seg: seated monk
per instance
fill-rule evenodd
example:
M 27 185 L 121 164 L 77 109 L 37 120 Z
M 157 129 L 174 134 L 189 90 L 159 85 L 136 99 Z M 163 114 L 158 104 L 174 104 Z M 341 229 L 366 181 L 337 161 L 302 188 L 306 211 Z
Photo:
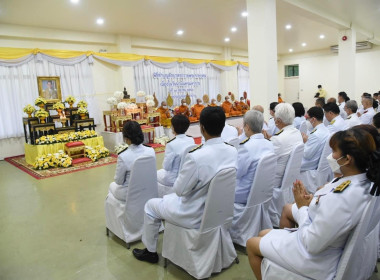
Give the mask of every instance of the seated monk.
M 195 104 L 192 108 L 192 116 L 190 117 L 189 118 L 190 121 L 198 121 L 201 113 L 202 111 L 205 107 L 202 103 L 201 99 L 198 98 L 197 100 L 197 104 Z
M 221 108 L 222 107 L 225 113 L 226 117 L 229 117 L 232 109 L 232 105 L 229 100 L 230 99 L 229 96 L 226 96 L 225 99 L 224 103 L 223 101 Z
M 232 115 L 230 116 L 237 116 L 242 115 L 242 109 L 238 101 L 235 101 L 234 103 L 230 114 Z
M 190 111 L 186 103 L 186 100 L 184 99 L 182 99 L 181 102 L 182 105 L 178 107 L 178 113 L 176 114 L 181 114 L 186 116 L 187 117 L 191 116 L 190 115 Z
M 216 100 L 214 99 L 212 99 L 210 104 L 207 106 L 211 107 L 215 107 L 219 105 L 216 104 Z
M 161 102 L 161 106 L 157 108 L 157 112 L 159 112 L 161 116 L 161 125 L 166 127 L 170 127 L 171 125 L 170 113 L 166 103 L 167 102 L 163 101 Z
M 242 109 L 242 114 L 246 114 L 244 113 L 247 112 L 249 110 L 249 106 L 244 102 L 244 97 L 241 97 L 240 100 L 239 104 Z

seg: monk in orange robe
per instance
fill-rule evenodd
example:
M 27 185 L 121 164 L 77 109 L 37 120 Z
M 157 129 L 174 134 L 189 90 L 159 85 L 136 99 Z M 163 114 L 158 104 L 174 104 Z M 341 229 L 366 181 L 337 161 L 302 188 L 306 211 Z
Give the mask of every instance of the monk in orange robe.
M 161 116 L 161 125 L 166 127 L 170 127 L 171 125 L 171 121 L 170 114 L 169 110 L 165 101 L 162 101 L 161 104 L 161 106 L 157 108 L 157 112 L 159 112 Z
M 223 101 L 221 108 L 222 107 L 225 113 L 226 117 L 229 117 L 232 109 L 232 105 L 229 100 L 230 99 L 229 96 L 226 96 L 225 99 L 224 103 Z
M 242 109 L 242 114 L 244 114 L 249 110 L 249 106 L 244 102 L 244 97 L 241 97 L 240 100 L 239 104 Z
M 281 97 L 281 95 L 282 94 L 278 93 L 278 103 L 283 103 L 284 102 Z
M 212 99 L 210 104 L 207 106 L 214 107 L 219 106 L 216 104 L 216 100 L 214 99 Z
M 178 113 L 176 114 L 181 114 L 186 116 L 187 117 L 191 116 L 190 115 L 190 111 L 186 103 L 186 100 L 184 99 L 182 99 L 181 102 L 182 105 L 178 107 Z
M 242 115 L 242 109 L 238 101 L 236 101 L 233 105 L 233 106 L 230 113 L 232 117 L 233 116 L 237 116 Z
M 200 117 L 200 115 L 202 111 L 205 107 L 202 103 L 202 100 L 198 98 L 197 100 L 197 104 L 195 104 L 192 108 L 192 116 L 190 117 L 189 118 L 190 121 L 198 121 Z

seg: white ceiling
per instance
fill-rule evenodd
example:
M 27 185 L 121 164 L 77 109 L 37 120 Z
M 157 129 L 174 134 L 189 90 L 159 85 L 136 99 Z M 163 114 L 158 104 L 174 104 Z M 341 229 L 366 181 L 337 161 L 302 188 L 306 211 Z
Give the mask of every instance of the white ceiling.
M 245 10 L 246 4 L 245 0 L 100 0 L 79 0 L 79 4 L 75 5 L 68 0 L 0 0 L 0 23 L 52 28 L 67 30 L 97 32 L 113 34 L 125 34 L 134 36 L 218 46 L 229 46 L 240 49 L 247 49 L 247 34 L 246 19 L 241 16 L 241 12 Z M 380 0 L 277 0 L 277 20 L 278 54 L 286 54 L 290 47 L 296 52 L 317 50 L 327 48 L 332 45 L 338 44 L 338 31 L 353 26 L 358 30 L 357 41 L 372 39 L 374 43 L 379 43 L 380 29 Z M 94 23 L 98 17 L 104 18 L 105 22 L 103 26 L 99 26 Z M 185 33 L 181 38 L 175 34 L 178 29 L 183 29 Z M 234 25 L 238 30 L 235 34 L 229 30 Z M 285 24 L 292 24 L 292 29 L 286 31 Z M 225 37 L 231 37 L 229 44 L 224 42 Z M 319 39 L 319 34 L 324 34 L 326 39 Z M 301 42 L 307 42 L 306 48 L 301 46 Z

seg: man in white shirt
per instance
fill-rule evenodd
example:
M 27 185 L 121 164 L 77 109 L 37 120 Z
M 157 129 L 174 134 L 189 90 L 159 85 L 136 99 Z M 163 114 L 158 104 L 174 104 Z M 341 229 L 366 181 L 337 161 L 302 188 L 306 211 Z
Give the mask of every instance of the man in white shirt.
M 359 107 L 358 108 L 357 114 L 359 118 L 363 113 L 364 112 L 363 101 L 364 97 L 371 97 L 371 94 L 364 92 L 361 97 L 361 103 Z
M 330 132 L 330 134 L 334 134 L 335 132 L 344 130 L 348 129 L 348 126 L 340 115 L 340 111 L 338 106 L 336 103 L 330 102 L 324 105 L 324 113 L 326 118 L 329 122 L 329 124 L 327 127 Z
M 315 106 L 322 108 L 322 111 L 325 104 L 326 104 L 324 98 L 317 98 L 315 102 Z M 327 127 L 329 125 L 329 121 L 327 120 L 325 116 L 323 118 L 323 124 Z
M 340 112 L 341 117 L 345 120 L 347 117 L 347 115 L 344 109 L 345 105 L 346 102 L 350 100 L 350 99 L 344 91 L 338 93 L 338 100 Z
M 344 109 L 347 115 L 347 117 L 345 121 L 350 129 L 352 127 L 354 126 L 362 124 L 358 116 L 357 115 L 357 111 L 358 107 L 356 101 L 354 100 L 350 100 L 346 102 L 345 105 Z
M 268 129 L 266 131 L 269 136 L 271 136 L 278 132 L 279 130 L 276 126 L 274 120 L 275 111 L 275 107 L 280 103 L 277 102 L 274 102 L 270 103 L 270 115 L 273 116 L 269 119 L 268 124 Z
M 362 124 L 372 124 L 372 120 L 374 115 L 375 115 L 375 112 L 373 108 L 373 99 L 372 97 L 364 96 L 362 99 L 362 103 L 364 111 L 363 112 L 360 117 L 360 120 Z

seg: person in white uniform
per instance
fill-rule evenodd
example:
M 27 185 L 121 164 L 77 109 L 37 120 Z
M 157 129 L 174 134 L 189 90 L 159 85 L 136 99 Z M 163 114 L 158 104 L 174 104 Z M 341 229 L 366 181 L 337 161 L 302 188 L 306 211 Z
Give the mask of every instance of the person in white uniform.
M 357 102 L 354 100 L 350 100 L 346 102 L 345 105 L 344 109 L 347 115 L 347 117 L 345 121 L 350 129 L 352 127 L 358 125 L 359 125 L 362 123 L 357 115 L 357 111 L 358 109 Z
M 279 130 L 276 126 L 274 120 L 275 111 L 275 107 L 280 103 L 276 102 L 272 102 L 271 104 L 270 102 L 270 107 L 269 109 L 271 117 L 268 122 L 268 130 L 267 128 L 266 133 L 270 136 L 271 136 L 278 132 Z
M 346 102 L 350 100 L 350 99 L 344 91 L 338 93 L 338 100 L 340 112 L 340 115 L 345 121 L 347 117 L 347 114 L 344 109 Z
M 159 229 L 161 225 L 162 220 L 190 229 L 198 229 L 200 225 L 210 182 L 215 175 L 220 171 L 227 168 L 236 168 L 237 154 L 237 150 L 230 145 L 223 142 L 220 136 L 225 124 L 225 113 L 221 107 L 207 107 L 201 112 L 200 119 L 200 126 L 201 132 L 207 142 L 203 145 L 201 145 L 189 152 L 173 186 L 175 193 L 164 196 L 162 199 L 158 198 L 150 199 L 145 205 L 145 210 L 142 241 L 146 247 L 145 249 L 133 249 L 133 255 L 139 260 L 154 263 L 158 263 L 157 245 Z
M 292 105 L 295 111 L 295 117 L 293 122 L 293 126 L 297 129 L 299 129 L 302 122 L 306 121 L 305 114 L 305 109 L 302 103 L 298 102 L 296 102 L 292 104 Z
M 324 126 L 323 121 L 323 110 L 318 107 L 312 107 L 307 111 L 308 116 L 308 120 L 314 128 L 309 136 L 305 134 L 302 134 L 303 140 L 305 144 L 301 167 L 301 178 L 302 176 L 302 172 L 309 170 L 316 170 L 318 166 L 323 149 L 327 140 L 330 136 L 329 130 Z
M 228 143 L 233 139 L 237 138 L 238 136 L 238 132 L 237 128 L 231 125 L 226 122 L 222 132 L 221 135 L 221 137 L 223 141 Z
M 380 113 L 377 113 L 373 118 L 373 125 L 378 131 L 380 134 Z
M 373 98 L 371 97 L 364 96 L 362 99 L 362 103 L 364 111 L 363 112 L 360 117 L 360 120 L 362 124 L 372 124 L 372 119 L 375 114 L 375 112 L 373 108 Z
M 337 104 L 332 102 L 328 102 L 330 103 L 325 104 L 323 110 L 324 108 L 324 113 L 326 118 L 329 122 L 329 124 L 327 127 L 331 134 L 335 133 L 335 132 L 344 130 L 348 129 L 348 126 L 340 115 L 340 110 Z
M 357 114 L 359 118 L 363 113 L 364 112 L 363 101 L 364 97 L 370 97 L 368 98 L 372 97 L 371 94 L 370 94 L 366 92 L 364 92 L 361 97 L 361 103 L 358 109 Z
M 261 262 L 264 257 L 288 270 L 312 279 L 333 279 L 336 272 L 337 266 L 348 237 L 359 221 L 364 210 L 371 198 L 371 181 L 374 181 L 377 187 L 380 183 L 377 175 L 380 166 L 374 138 L 365 130 L 359 127 L 355 127 L 345 131 L 340 131 L 333 135 L 330 141 L 330 145 L 333 151 L 328 158 L 332 170 L 341 173 L 342 177 L 327 184 L 313 195 L 308 194 L 301 181 L 295 181 L 293 190 L 296 206 L 293 217 L 300 227 L 292 230 L 281 229 L 273 230 L 269 229 L 261 231 L 258 237 L 253 237 L 247 241 L 247 250 L 250 264 L 257 279 L 261 279 Z
M 256 110 L 250 110 L 244 115 L 243 122 L 243 127 L 246 137 L 247 135 L 247 139 L 241 142 L 238 148 L 238 153 L 235 198 L 235 203 L 239 203 L 245 205 L 247 201 L 255 174 L 258 162 L 264 156 L 269 153 L 273 153 L 274 150 L 272 142 L 264 138 L 262 131 L 263 122 L 264 118 L 262 113 Z
M 315 106 L 319 107 L 323 109 L 323 108 L 326 103 L 325 104 L 325 99 L 323 98 L 317 98 L 315 102 Z M 327 127 L 329 125 L 329 121 L 327 120 L 325 116 L 323 118 L 323 124 Z
M 123 129 L 123 133 L 124 141 L 130 146 L 118 154 L 117 164 L 114 178 L 114 182 L 111 183 L 109 187 L 109 192 L 107 197 L 111 195 L 117 199 L 122 201 L 126 200 L 127 193 L 127 189 L 130 177 L 131 170 L 134 163 L 138 158 L 142 156 L 147 155 L 155 157 L 154 149 L 148 146 L 142 145 L 144 138 L 140 125 L 134 121 L 129 121 L 124 124 Z
M 186 132 L 190 125 L 190 121 L 186 116 L 182 115 L 175 115 L 171 120 L 172 127 L 172 131 L 175 136 L 174 138 L 167 142 L 165 149 L 165 156 L 163 162 L 163 169 L 157 170 L 157 181 L 161 184 L 165 186 L 173 186 L 174 182 L 178 175 L 182 155 L 184 150 L 188 147 L 194 144 L 194 139 L 190 136 L 185 135 Z

